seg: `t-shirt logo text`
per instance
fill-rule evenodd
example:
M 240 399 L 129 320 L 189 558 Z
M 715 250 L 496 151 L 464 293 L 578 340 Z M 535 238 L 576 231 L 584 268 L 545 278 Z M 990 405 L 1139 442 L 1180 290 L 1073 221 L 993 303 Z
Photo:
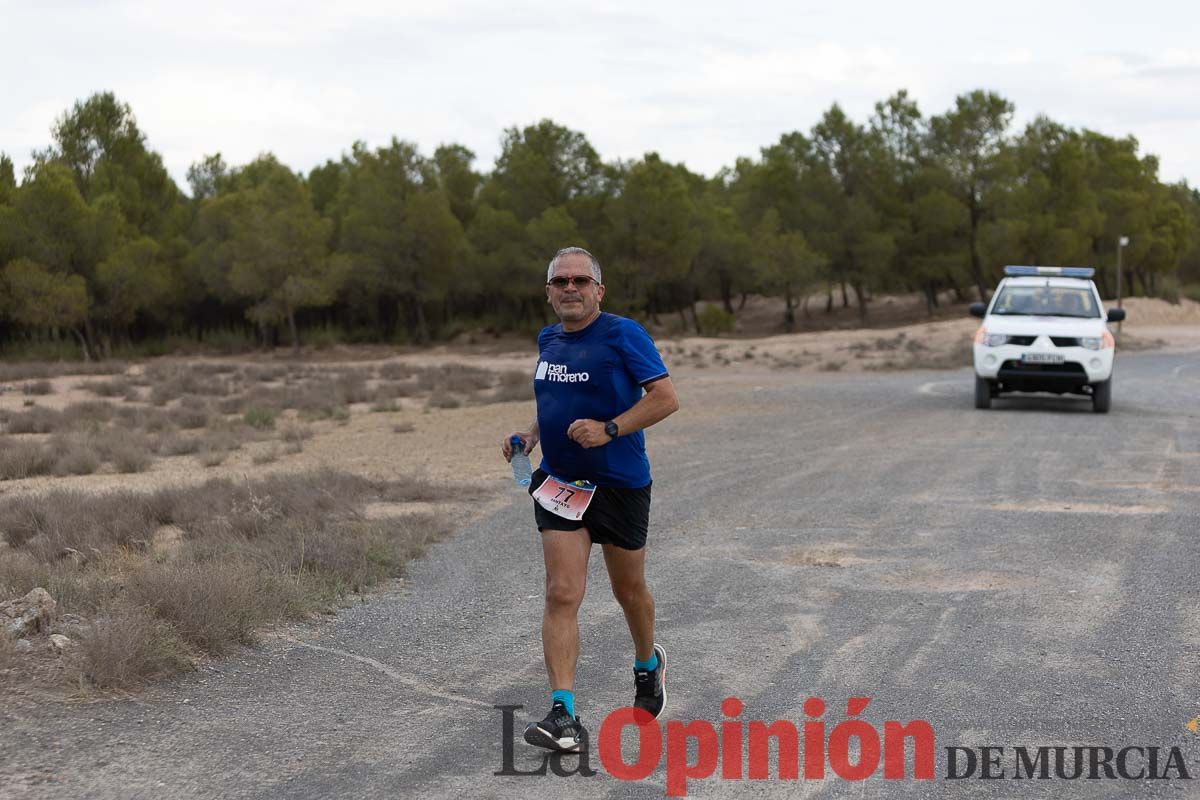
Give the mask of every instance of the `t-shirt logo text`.
M 553 382 L 587 382 L 589 378 L 589 372 L 569 373 L 566 364 L 553 364 L 540 360 L 535 375 L 535 380 L 545 380 Z

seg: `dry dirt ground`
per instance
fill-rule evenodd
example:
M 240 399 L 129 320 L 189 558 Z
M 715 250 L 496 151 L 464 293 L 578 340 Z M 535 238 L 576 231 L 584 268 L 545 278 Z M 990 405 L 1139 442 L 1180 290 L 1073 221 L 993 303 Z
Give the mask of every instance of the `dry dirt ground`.
M 368 477 L 390 479 L 410 473 L 439 480 L 471 481 L 489 489 L 504 486 L 506 467 L 498 456 L 499 440 L 506 431 L 526 428 L 535 412 L 531 401 L 498 403 L 449 409 L 426 409 L 419 398 L 399 398 L 397 411 L 371 412 L 368 403 L 353 404 L 348 421 L 321 420 L 308 423 L 314 434 L 300 453 L 282 454 L 273 463 L 255 464 L 255 456 L 277 444 L 268 441 L 248 442 L 219 465 L 203 469 L 191 455 L 156 458 L 146 472 L 118 475 L 108 466 L 91 475 L 0 481 L 0 498 L 40 492 L 52 487 L 91 492 L 117 488 L 150 490 L 165 486 L 200 482 L 215 477 L 252 477 L 329 466 Z M 757 338 L 658 337 L 658 344 L 670 369 L 678 377 L 702 377 L 708 371 L 736 372 L 763 369 L 852 372 L 920 368 L 957 368 L 970 364 L 970 341 L 979 321 L 968 317 L 879 329 L 856 329 L 786 334 Z M 398 360 L 419 368 L 458 363 L 492 370 L 531 369 L 536 356 L 532 342 L 524 349 L 441 346 L 397 356 L 385 348 L 338 348 L 316 354 L 309 364 L 361 367 Z M 1200 304 L 1186 300 L 1175 306 L 1159 300 L 1134 298 L 1124 301 L 1129 317 L 1123 325 L 1120 349 L 1200 350 Z M 98 378 L 67 375 L 51 379 L 53 393 L 35 398 L 39 407 L 62 408 L 74 402 L 98 399 L 80 386 Z M 26 401 L 18 381 L 0 388 L 0 410 L 20 411 Z M 215 361 L 265 364 L 289 361 L 286 355 L 187 360 L 183 363 Z M 688 414 L 705 407 L 704 397 L 691 397 L 681 413 Z M 21 434 L 30 439 L 47 438 L 37 434 Z M 143 369 L 141 365 L 132 365 L 131 374 Z

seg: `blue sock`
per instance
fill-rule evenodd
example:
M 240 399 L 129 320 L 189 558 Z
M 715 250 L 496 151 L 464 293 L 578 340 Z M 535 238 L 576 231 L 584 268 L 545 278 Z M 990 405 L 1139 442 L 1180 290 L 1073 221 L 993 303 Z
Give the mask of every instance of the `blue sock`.
M 641 661 L 635 658 L 634 665 L 634 670 L 643 670 L 652 671 L 657 668 L 658 664 L 657 652 L 652 652 L 651 660 Z
M 563 690 L 556 690 L 552 692 L 552 704 L 555 702 L 562 702 L 571 717 L 575 717 L 574 696 L 573 691 Z

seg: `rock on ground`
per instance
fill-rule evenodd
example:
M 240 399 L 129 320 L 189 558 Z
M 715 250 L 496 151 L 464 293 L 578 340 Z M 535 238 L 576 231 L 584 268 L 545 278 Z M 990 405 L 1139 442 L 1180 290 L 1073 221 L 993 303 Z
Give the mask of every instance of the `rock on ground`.
M 19 599 L 0 603 L 0 623 L 5 633 L 14 638 L 22 638 L 29 634 L 47 629 L 57 606 L 54 600 L 44 588 L 36 587 Z

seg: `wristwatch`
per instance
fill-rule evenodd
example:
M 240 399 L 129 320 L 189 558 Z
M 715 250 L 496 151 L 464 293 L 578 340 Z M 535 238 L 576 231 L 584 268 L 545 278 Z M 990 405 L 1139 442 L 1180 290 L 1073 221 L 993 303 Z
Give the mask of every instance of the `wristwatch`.
M 613 421 L 610 420 L 605 423 L 604 428 L 606 435 L 615 440 L 619 435 L 619 430 L 617 424 Z

